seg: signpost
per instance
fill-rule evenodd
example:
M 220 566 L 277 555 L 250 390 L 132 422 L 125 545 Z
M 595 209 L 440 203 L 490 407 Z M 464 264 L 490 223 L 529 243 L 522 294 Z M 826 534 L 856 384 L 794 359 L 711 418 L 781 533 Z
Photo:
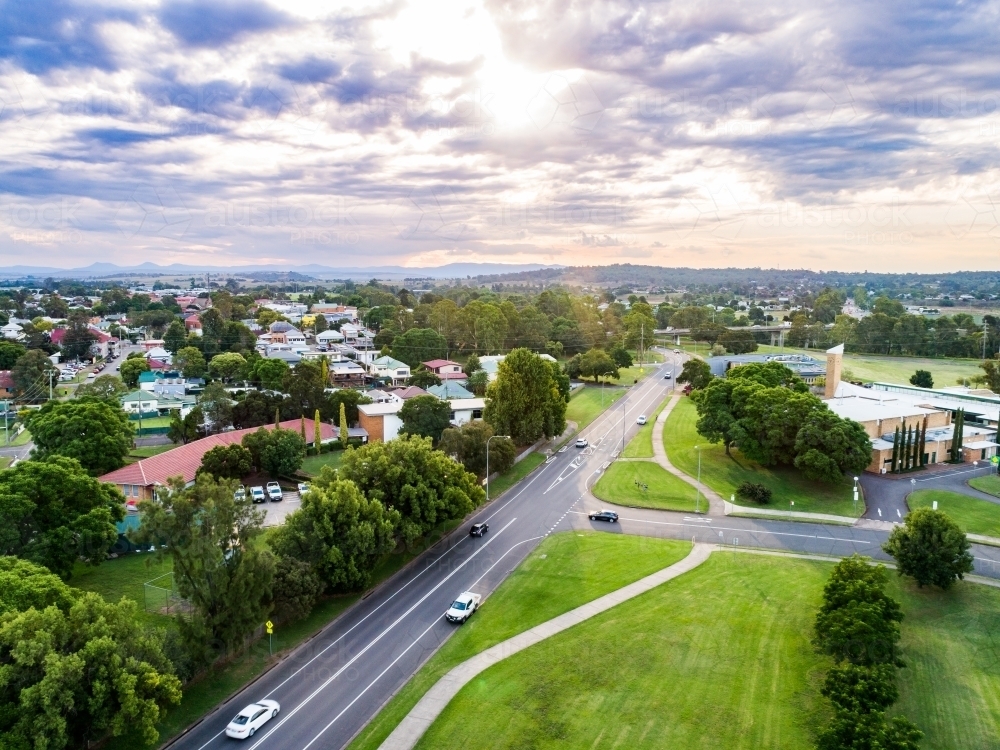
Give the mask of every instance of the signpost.
M 269 620 L 265 623 L 266 631 L 269 637 L 269 655 L 273 655 L 272 641 L 273 631 L 273 622 Z

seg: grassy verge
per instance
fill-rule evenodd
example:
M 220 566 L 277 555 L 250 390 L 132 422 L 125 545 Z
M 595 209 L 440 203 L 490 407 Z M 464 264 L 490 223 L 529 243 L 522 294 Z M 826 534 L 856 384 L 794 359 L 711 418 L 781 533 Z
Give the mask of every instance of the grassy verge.
M 162 627 L 173 627 L 172 617 L 156 613 L 157 602 L 151 598 L 149 605 L 151 611 L 147 612 L 144 605 L 144 583 L 172 571 L 172 562 L 168 557 L 158 563 L 153 554 L 128 554 L 115 559 L 104 561 L 99 567 L 89 566 L 78 562 L 69 581 L 70 585 L 81 589 L 98 593 L 108 601 L 117 602 L 123 597 L 133 600 L 138 604 L 138 619 L 147 624 Z
M 924 507 L 933 507 L 934 502 L 938 502 L 938 509 L 942 511 L 958 524 L 967 533 L 978 534 L 1000 538 L 1000 503 L 993 503 L 989 501 L 953 492 L 941 490 L 918 490 L 907 496 L 907 503 L 911 510 Z
M 652 461 L 615 461 L 607 469 L 593 488 L 593 494 L 600 499 L 616 504 L 634 507 L 695 512 L 697 490 Z M 700 501 L 700 510 L 705 511 L 709 505 L 703 496 Z
M 991 495 L 1000 496 L 1000 477 L 995 475 L 987 476 L 970 479 L 968 483 L 973 488 Z
M 24 429 L 20 434 L 15 437 L 11 439 L 9 445 L 14 446 L 22 446 L 28 443 L 31 439 L 30 431 Z
M 846 477 L 838 484 L 829 484 L 807 480 L 796 469 L 789 467 L 763 467 L 753 463 L 734 450 L 732 457 L 727 456 L 722 445 L 709 443 L 696 433 L 697 411 L 689 398 L 681 398 L 668 416 L 663 433 L 663 439 L 670 463 L 693 478 L 698 474 L 698 452 L 694 446 L 701 446 L 701 481 L 727 499 L 734 494 L 738 485 L 744 481 L 762 483 L 773 491 L 772 502 L 762 508 L 822 513 L 846 516 L 858 516 L 864 513 L 864 504 L 859 502 L 856 512 L 853 503 L 853 481 Z
M 348 750 L 375 750 L 424 693 L 445 673 L 458 663 L 514 635 L 676 562 L 688 553 L 690 545 L 686 542 L 594 533 L 565 533 L 548 537 L 511 575 L 488 600 L 472 620 L 460 628 L 369 724 L 350 746 Z M 481 739 L 491 735 L 476 732 Z
M 625 394 L 626 389 L 617 387 L 605 387 L 589 385 L 579 389 L 573 394 L 567 407 L 566 419 L 576 423 L 578 430 L 582 430 L 593 421 L 609 406 Z
M 318 455 L 308 455 L 303 461 L 301 468 L 303 472 L 313 476 L 318 475 L 324 466 L 329 466 L 334 469 L 338 469 L 346 452 L 340 450 Z
M 130 452 L 128 457 L 138 460 L 152 457 L 179 447 L 175 444 L 169 443 L 170 444 L 147 446 L 142 446 L 134 447 Z
M 811 643 L 814 619 L 830 563 L 719 552 L 695 570 L 640 597 L 498 663 L 459 692 L 417 746 L 444 750 L 466 746 L 466 728 L 474 725 L 492 748 L 553 747 L 576 749 L 607 747 L 694 749 L 700 748 L 808 750 L 815 747 L 816 733 L 830 717 L 829 703 L 819 692 L 829 661 Z M 962 582 L 950 593 L 920 590 L 893 576 L 889 590 L 903 605 L 902 650 L 907 666 L 899 675 L 899 708 L 926 733 L 922 748 L 995 748 L 1000 715 L 1000 651 L 988 625 L 1000 610 L 1000 590 Z
M 520 481 L 545 461 L 545 455 L 537 451 L 530 454 L 505 472 L 494 479 L 489 486 L 491 499 L 495 498 Z
M 669 396 L 648 418 L 647 424 L 641 427 L 635 436 L 630 440 L 622 455 L 627 458 L 651 458 L 654 456 L 652 439 L 655 422 L 657 417 L 669 401 Z

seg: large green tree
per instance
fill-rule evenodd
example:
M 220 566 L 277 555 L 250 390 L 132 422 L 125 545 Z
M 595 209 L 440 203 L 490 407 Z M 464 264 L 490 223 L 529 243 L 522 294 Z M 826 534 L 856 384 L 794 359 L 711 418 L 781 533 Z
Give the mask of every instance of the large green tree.
M 305 454 L 305 441 L 299 432 L 293 430 L 261 428 L 244 436 L 241 444 L 251 452 L 255 468 L 272 476 L 291 476 L 300 468 Z
M 920 587 L 932 584 L 946 590 L 955 582 L 974 570 L 974 561 L 966 535 L 953 520 L 942 511 L 929 508 L 919 508 L 910 512 L 905 518 L 904 525 L 895 527 L 882 549 L 896 559 L 898 574 L 912 576 Z
M 692 358 L 684 362 L 681 372 L 676 379 L 678 383 L 689 383 L 694 391 L 705 387 L 711 381 L 713 377 L 710 366 L 704 360 L 696 358 Z
M 212 448 L 203 455 L 199 472 L 205 472 L 218 479 L 238 479 L 249 474 L 253 468 L 253 458 L 249 450 L 239 444 L 231 444 Z
M 173 364 L 186 378 L 201 378 L 205 376 L 208 369 L 204 354 L 197 348 L 190 345 L 179 350 L 173 358 Z
M 544 359 L 524 348 L 518 348 L 509 353 L 499 365 L 496 379 L 486 388 L 487 400 L 484 417 L 498 434 L 510 435 L 518 445 L 529 445 L 544 436 L 550 438 L 562 433 L 565 428 L 566 400 L 553 376 L 553 370 Z
M 451 418 L 451 406 L 447 401 L 443 401 L 432 395 L 412 397 L 406 400 L 399 414 L 402 424 L 401 433 L 431 438 L 436 444 L 441 438 L 442 432 L 449 427 Z
M 19 358 L 25 354 L 26 350 L 24 346 L 12 341 L 0 340 L 0 370 L 11 370 Z
M 371 403 L 371 399 L 360 391 L 349 389 L 339 389 L 327 396 L 326 405 L 321 411 L 321 415 L 331 418 L 335 415 L 339 418 L 341 404 L 343 404 L 347 420 L 351 424 L 357 424 L 359 417 L 358 405 Z
M 202 473 L 189 488 L 178 477 L 153 500 L 140 502 L 139 507 L 141 525 L 131 534 L 135 543 L 156 545 L 158 558 L 171 557 L 178 592 L 195 608 L 192 617 L 177 620 L 189 649 L 199 663 L 212 659 L 212 643 L 221 643 L 231 649 L 263 622 L 269 610 L 275 565 L 274 555 L 260 541 L 264 512 L 256 510 L 250 497 L 238 500 L 234 497 L 235 481 L 220 481 Z
M 279 359 L 269 358 L 262 358 L 254 362 L 250 370 L 250 380 L 258 384 L 263 388 L 271 390 L 281 390 L 286 376 L 290 369 L 287 363 Z
M 579 363 L 580 375 L 593 377 L 596 383 L 602 376 L 615 378 L 619 378 L 619 372 L 617 364 L 607 352 L 601 349 L 595 348 L 588 351 L 580 356 Z
M 821 405 L 811 410 L 796 434 L 794 450 L 796 454 L 794 464 L 809 479 L 835 483 L 846 474 L 858 474 L 866 468 L 871 461 L 872 443 L 862 425 L 852 420 L 844 419 Z
M 132 389 L 137 388 L 139 378 L 142 372 L 147 372 L 151 370 L 147 360 L 143 357 L 130 357 L 120 364 L 119 373 L 126 386 Z
M 798 393 L 783 387 L 757 389 L 750 394 L 743 405 L 743 415 L 737 422 L 737 443 L 745 456 L 766 466 L 782 464 L 791 465 L 796 457 L 796 440 L 800 427 L 805 424 L 808 416 L 817 406 L 818 400 L 809 394 Z
M 178 320 L 174 320 L 168 326 L 164 334 L 164 348 L 172 354 L 177 354 L 181 349 L 185 347 L 187 340 L 187 331 L 184 323 Z
M 495 435 L 491 426 L 483 420 L 472 420 L 457 428 L 449 428 L 444 431 L 438 448 L 447 455 L 454 456 L 467 470 L 479 477 L 486 477 L 486 452 L 487 440 Z M 494 439 L 489 445 L 489 467 L 490 473 L 504 472 L 512 466 L 517 454 L 513 441 L 505 438 Z
M 246 362 L 245 358 L 238 353 L 232 352 L 225 352 L 214 356 L 209 363 L 209 371 L 213 376 L 221 379 L 227 382 L 231 382 L 245 374 Z
M 76 391 L 76 397 L 90 396 L 113 403 L 117 407 L 119 403 L 118 399 L 127 393 L 128 389 L 120 377 L 112 374 L 99 375 L 91 383 L 85 383 L 79 386 Z
M 442 522 L 463 517 L 484 502 L 485 494 L 475 477 L 440 451 L 434 450 L 430 439 L 403 435 L 391 441 L 372 443 L 346 451 L 339 473 L 341 478 L 353 481 L 370 500 L 378 500 L 384 507 L 400 512 L 400 532 L 406 543 L 412 543 Z
M 412 369 L 422 362 L 446 358 L 448 353 L 447 341 L 445 337 L 432 328 L 412 328 L 395 336 L 391 345 L 391 352 L 393 357 L 408 364 Z
M 301 507 L 286 518 L 286 523 L 270 536 L 270 545 L 279 555 L 307 562 L 312 565 L 329 591 L 338 593 L 362 590 L 370 584 L 372 572 L 383 557 L 393 550 L 395 543 L 394 534 L 401 515 L 398 511 L 386 508 L 379 500 L 367 498 L 352 481 L 337 478 L 333 471 L 325 471 L 310 487 L 303 497 Z
M 102 483 L 90 476 L 75 459 L 55 456 L 43 461 L 23 461 L 10 469 L 0 472 L 0 517 L 4 521 L 0 526 L 0 554 L 15 555 L 42 565 L 66 579 L 71 575 L 75 561 L 81 558 L 94 565 L 100 564 L 117 538 L 115 522 L 124 519 L 124 497 L 114 485 Z
M 85 748 L 108 735 L 119 736 L 130 730 L 138 730 L 144 744 L 155 744 L 159 736 L 156 727 L 167 707 L 181 702 L 181 686 L 164 651 L 164 631 L 148 629 L 139 624 L 136 602 L 126 599 L 116 603 L 106 603 L 99 594 L 87 592 L 66 610 L 56 606 L 0 615 L 0 748 Z
M 96 476 L 104 474 L 121 467 L 133 444 L 133 427 L 126 414 L 119 408 L 103 400 L 88 396 L 68 402 L 49 402 L 26 420 L 35 444 L 32 457 L 43 459 L 56 454 L 77 459 L 83 467 Z
M 33 608 L 42 610 L 49 606 L 55 606 L 65 611 L 77 600 L 79 592 L 69 586 L 59 577 L 43 566 L 17 557 L 7 555 L 0 557 L 0 615 L 9 612 L 18 612 Z
M 46 352 L 39 349 L 31 349 L 19 357 L 12 368 L 12 378 L 16 395 L 35 401 L 47 398 L 50 384 L 58 377 L 58 372 Z

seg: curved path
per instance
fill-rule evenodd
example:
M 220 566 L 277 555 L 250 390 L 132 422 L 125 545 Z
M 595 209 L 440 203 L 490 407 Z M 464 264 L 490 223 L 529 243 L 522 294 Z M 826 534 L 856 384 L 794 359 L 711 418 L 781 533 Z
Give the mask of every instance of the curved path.
M 674 407 L 678 403 L 680 396 L 675 394 L 671 398 L 669 402 L 660 412 L 655 423 L 652 442 L 655 460 L 667 471 L 693 487 L 699 490 L 709 503 L 709 515 L 721 516 L 725 515 L 725 501 L 718 493 L 692 478 L 672 465 L 667 456 L 662 437 L 667 418 Z

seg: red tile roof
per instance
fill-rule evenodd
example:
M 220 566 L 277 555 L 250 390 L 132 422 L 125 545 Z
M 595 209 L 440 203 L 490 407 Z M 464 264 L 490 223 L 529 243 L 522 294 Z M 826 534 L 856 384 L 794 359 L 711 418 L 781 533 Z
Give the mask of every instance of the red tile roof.
M 428 369 L 433 370 L 445 366 L 461 366 L 460 364 L 449 360 L 441 359 L 436 359 L 420 363 Z
M 14 386 L 12 371 L 8 370 L 0 370 L 0 389 L 13 390 Z
M 193 481 L 197 470 L 205 453 L 214 447 L 240 443 L 245 435 L 260 428 L 249 428 L 219 434 L 200 439 L 116 470 L 100 477 L 100 481 L 116 484 L 153 485 L 164 485 L 169 477 L 181 476 L 185 482 Z M 337 437 L 339 433 L 334 427 L 326 423 L 321 423 L 322 440 L 329 440 Z M 301 423 L 299 419 L 280 422 L 281 428 L 299 432 Z M 314 435 L 313 421 L 306 419 L 306 440 L 311 443 Z M 268 429 L 272 429 L 274 425 L 264 425 Z

